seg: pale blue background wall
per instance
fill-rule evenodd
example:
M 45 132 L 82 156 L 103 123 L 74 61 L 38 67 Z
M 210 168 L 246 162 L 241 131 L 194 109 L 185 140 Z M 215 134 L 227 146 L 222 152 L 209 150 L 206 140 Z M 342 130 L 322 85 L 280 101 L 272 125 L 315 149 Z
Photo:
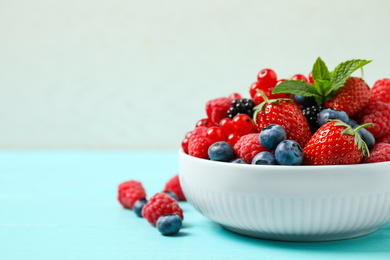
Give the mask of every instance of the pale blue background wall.
M 247 95 L 249 86 L 255 79 L 257 72 L 264 67 L 272 67 L 282 78 L 298 73 L 308 73 L 314 60 L 320 55 L 332 69 L 338 62 L 353 58 L 374 59 L 374 63 L 367 66 L 365 74 L 368 83 L 372 85 L 377 78 L 390 77 L 390 14 L 390 2 L 385 0 L 357 1 L 230 1 L 193 1 L 171 0 L 162 1 L 78 0 L 65 1 L 41 0 L 0 0 L 0 148 L 178 148 L 184 134 L 193 127 L 196 121 L 204 116 L 204 103 L 210 98 L 227 95 L 235 91 Z

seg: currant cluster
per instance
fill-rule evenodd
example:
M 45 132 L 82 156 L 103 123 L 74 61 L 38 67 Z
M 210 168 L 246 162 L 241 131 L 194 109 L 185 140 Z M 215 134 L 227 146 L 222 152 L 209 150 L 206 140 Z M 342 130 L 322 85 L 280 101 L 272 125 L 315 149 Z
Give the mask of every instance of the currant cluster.
M 252 118 L 253 114 L 253 108 L 255 107 L 255 103 L 253 99 L 249 99 L 243 98 L 245 99 L 235 99 L 231 102 L 231 106 L 227 112 L 226 117 L 232 119 L 237 115 L 240 114 L 245 114 Z

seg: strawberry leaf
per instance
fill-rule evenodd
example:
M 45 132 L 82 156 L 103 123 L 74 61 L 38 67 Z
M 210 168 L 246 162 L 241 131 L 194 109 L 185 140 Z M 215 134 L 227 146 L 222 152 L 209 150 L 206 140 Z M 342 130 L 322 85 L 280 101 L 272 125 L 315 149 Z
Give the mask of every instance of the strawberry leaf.
M 316 87 L 312 84 L 308 83 L 304 81 L 296 80 L 286 80 L 277 85 L 274 89 L 272 93 L 272 94 L 283 93 L 293 94 L 305 96 L 309 97 L 311 96 L 315 98 L 317 102 L 317 103 L 321 103 L 322 99 L 321 95 L 318 92 Z
M 350 60 L 342 63 L 337 66 L 331 74 L 330 77 L 331 86 L 326 90 L 325 95 L 325 96 L 329 96 L 331 94 L 335 94 L 339 88 L 343 86 L 346 81 L 351 75 L 353 72 L 367 64 L 371 62 L 371 60 L 363 60 L 358 59 L 354 60 Z

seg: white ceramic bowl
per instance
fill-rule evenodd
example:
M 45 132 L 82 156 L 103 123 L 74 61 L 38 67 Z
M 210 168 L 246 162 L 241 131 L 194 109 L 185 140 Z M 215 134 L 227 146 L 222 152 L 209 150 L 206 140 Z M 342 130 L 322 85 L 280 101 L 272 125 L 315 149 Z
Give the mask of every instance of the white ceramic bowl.
M 366 235 L 377 230 L 390 219 L 390 162 L 367 164 L 332 166 L 268 166 L 235 164 L 211 161 L 192 157 L 181 151 L 179 153 L 180 169 L 179 173 L 181 185 L 186 198 L 200 213 L 231 231 L 244 235 L 268 239 L 290 241 L 321 241 L 345 239 Z

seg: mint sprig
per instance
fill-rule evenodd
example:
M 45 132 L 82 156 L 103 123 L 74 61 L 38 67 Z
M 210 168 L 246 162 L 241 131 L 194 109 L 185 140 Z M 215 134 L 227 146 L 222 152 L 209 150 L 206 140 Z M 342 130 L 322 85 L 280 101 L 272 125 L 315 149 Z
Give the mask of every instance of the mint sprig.
M 312 74 L 314 82 L 314 85 L 302 81 L 292 80 L 287 80 L 277 85 L 272 92 L 273 94 L 280 93 L 284 93 L 295 94 L 315 98 L 316 102 L 320 104 L 328 101 L 335 96 L 337 91 L 342 87 L 353 72 L 371 62 L 373 60 L 365 60 L 357 59 L 351 60 L 341 63 L 330 73 L 324 61 L 319 57 L 318 57 L 312 68 Z

